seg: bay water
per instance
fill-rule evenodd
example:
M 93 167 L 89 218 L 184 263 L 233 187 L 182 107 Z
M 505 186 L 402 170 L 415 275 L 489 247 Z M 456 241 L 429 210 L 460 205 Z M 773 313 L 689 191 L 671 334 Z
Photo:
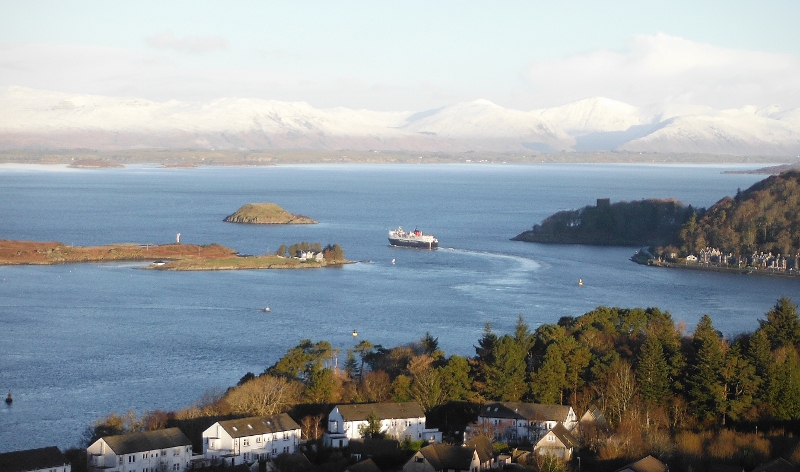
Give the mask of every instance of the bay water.
M 248 372 L 261 373 L 301 339 L 327 340 L 344 353 L 362 339 L 389 347 L 415 341 L 430 331 L 447 354 L 471 355 L 487 321 L 498 334 L 511 332 L 520 314 L 532 329 L 565 316 L 578 316 L 598 306 L 660 307 L 691 330 L 703 314 L 709 314 L 726 337 L 753 330 L 781 295 L 800 301 L 800 280 L 643 267 L 627 260 L 637 248 L 542 245 L 508 240 L 556 211 L 594 204 L 596 199 L 629 200 L 672 197 L 695 206 L 707 206 L 764 178 L 758 175 L 722 173 L 733 166 L 590 165 L 329 165 L 171 169 L 148 166 L 80 171 L 59 166 L 0 166 L 0 239 L 52 241 L 84 246 L 128 242 L 162 244 L 174 242 L 178 232 L 183 243 L 225 245 L 246 254 L 261 254 L 301 241 L 340 244 L 354 264 L 325 269 L 194 272 L 141 271 L 142 263 L 119 263 L 0 267 L 0 394 L 12 392 L 14 404 L 0 408 L 0 452 L 53 445 L 65 448 L 77 445 L 86 426 L 110 412 L 182 409 L 197 400 L 209 389 L 230 387 Z M 272 202 L 320 221 L 318 225 L 279 226 L 230 224 L 222 221 L 243 203 Z M 441 248 L 434 251 L 389 247 L 386 233 L 400 225 L 436 235 Z

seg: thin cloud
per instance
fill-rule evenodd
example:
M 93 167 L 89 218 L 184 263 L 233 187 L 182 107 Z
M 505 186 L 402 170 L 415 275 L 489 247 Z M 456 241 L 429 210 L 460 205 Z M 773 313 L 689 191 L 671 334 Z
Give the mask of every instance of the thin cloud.
M 655 35 L 642 35 L 634 37 L 627 48 L 621 51 L 599 50 L 567 57 L 533 63 L 528 69 L 527 78 L 542 106 L 558 105 L 585 98 L 603 96 L 637 105 L 680 103 L 689 103 L 717 108 L 736 108 L 748 105 L 767 105 L 776 103 L 786 107 L 800 107 L 800 60 L 794 55 L 725 48 L 660 33 Z
M 165 32 L 148 38 L 147 36 L 146 41 L 149 46 L 159 49 L 167 49 L 198 54 L 207 53 L 219 49 L 223 50 L 228 48 L 229 43 L 226 38 L 218 36 L 187 36 L 183 38 L 178 38 L 171 32 Z

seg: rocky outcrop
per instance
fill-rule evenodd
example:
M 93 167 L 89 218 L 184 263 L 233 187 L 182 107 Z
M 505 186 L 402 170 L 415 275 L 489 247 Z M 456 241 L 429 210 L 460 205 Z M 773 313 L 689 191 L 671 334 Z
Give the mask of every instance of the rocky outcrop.
M 234 213 L 225 218 L 225 222 L 248 224 L 315 224 L 319 222 L 303 215 L 289 213 L 278 205 L 273 203 L 253 203 L 244 205 Z

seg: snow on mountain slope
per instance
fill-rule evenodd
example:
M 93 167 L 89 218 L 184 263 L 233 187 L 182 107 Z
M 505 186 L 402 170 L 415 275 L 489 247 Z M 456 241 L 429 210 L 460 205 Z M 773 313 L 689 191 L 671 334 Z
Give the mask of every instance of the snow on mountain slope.
M 720 111 L 712 114 L 680 116 L 671 119 L 667 125 L 643 137 L 631 141 L 619 147 L 620 150 L 639 152 L 654 150 L 661 152 L 689 153 L 736 154 L 797 155 L 800 151 L 800 128 L 788 121 L 761 116 L 753 106 L 741 109 Z
M 476 100 L 421 112 L 381 112 L 343 108 L 317 109 L 306 103 L 237 98 L 226 98 L 200 103 L 171 101 L 157 102 L 141 99 L 72 94 L 15 87 L 0 88 L 0 148 L 10 149 L 22 147 L 120 149 L 135 147 L 177 148 L 314 149 L 348 149 L 458 151 L 583 151 L 606 150 L 733 154 L 797 155 L 800 151 L 800 109 L 783 110 L 777 105 L 717 111 L 703 106 L 666 104 L 638 107 L 601 97 L 582 100 L 558 107 L 527 112 L 504 108 L 486 100 Z
M 597 97 L 578 101 L 565 105 L 553 108 L 536 110 L 532 112 L 548 123 L 560 128 L 573 136 L 597 132 L 608 132 L 623 131 L 635 126 L 646 124 L 650 121 L 642 113 L 638 108 L 621 102 L 601 97 Z
M 542 143 L 554 149 L 569 149 L 575 141 L 561 129 L 553 126 L 534 113 L 507 109 L 499 106 L 487 100 L 476 100 L 471 102 L 462 103 L 419 115 L 402 126 L 403 130 L 455 139 L 478 141 L 482 140 Z

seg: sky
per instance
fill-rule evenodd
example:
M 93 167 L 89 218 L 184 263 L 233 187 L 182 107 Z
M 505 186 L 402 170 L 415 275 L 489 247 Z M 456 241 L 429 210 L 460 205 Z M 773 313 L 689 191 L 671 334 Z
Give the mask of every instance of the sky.
M 578 100 L 601 96 L 637 106 L 691 104 L 717 109 L 777 105 L 785 109 L 800 107 L 800 4 L 797 0 L 727 1 L 679 0 L 665 1 L 430 1 L 170 1 L 0 1 L 0 87 L 17 86 L 70 93 L 200 102 L 229 97 L 306 102 L 317 108 L 343 107 L 381 111 L 421 111 L 483 98 L 510 109 L 529 110 L 563 105 Z

